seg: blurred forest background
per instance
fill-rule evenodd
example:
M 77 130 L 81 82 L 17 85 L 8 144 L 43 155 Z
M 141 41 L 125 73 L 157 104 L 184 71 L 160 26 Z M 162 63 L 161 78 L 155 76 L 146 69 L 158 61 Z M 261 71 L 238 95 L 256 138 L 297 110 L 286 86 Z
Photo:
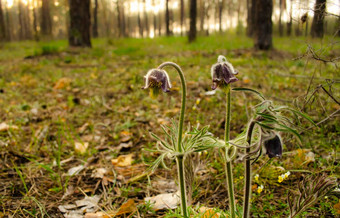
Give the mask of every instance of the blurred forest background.
M 192 32 L 194 38 L 197 30 L 198 34 L 207 36 L 213 33 L 231 31 L 252 36 L 257 28 L 258 16 L 268 16 L 264 19 L 272 19 L 274 24 L 273 31 L 280 36 L 308 36 L 321 37 L 325 34 L 333 34 L 338 32 L 340 23 L 339 19 L 340 2 L 336 0 L 319 0 L 315 1 L 309 0 L 282 0 L 266 1 L 244 0 L 239 1 L 229 0 L 214 0 L 208 1 L 198 0 L 95 0 L 17 0 L 0 0 L 0 37 L 1 41 L 64 39 L 69 35 L 76 34 L 72 29 L 72 25 L 79 18 L 82 22 L 78 25 L 84 35 L 87 30 L 93 38 L 100 37 L 112 38 L 117 37 L 133 37 L 137 38 L 148 37 L 152 38 L 162 36 L 178 35 L 182 36 Z M 261 8 L 268 11 L 261 13 Z M 264 24 L 260 21 L 259 25 Z
M 142 90 L 145 73 L 166 61 L 176 62 L 183 69 L 187 82 L 188 94 L 185 124 L 207 126 L 216 137 L 223 138 L 225 121 L 225 94 L 221 90 L 211 91 L 211 66 L 215 64 L 219 55 L 224 55 L 239 73 L 233 87 L 247 87 L 255 89 L 276 105 L 285 105 L 307 114 L 316 125 L 297 117 L 291 118 L 302 138 L 301 142 L 287 133 L 282 133 L 283 149 L 282 158 L 269 158 L 264 154 L 252 166 L 254 176 L 253 180 L 250 212 L 253 217 L 289 217 L 288 196 L 318 197 L 316 205 L 307 207 L 301 217 L 340 217 L 340 190 L 322 196 L 313 185 L 340 179 L 340 70 L 340 0 L 0 0 L 0 217 L 156 217 L 180 217 L 178 209 L 169 210 L 163 202 L 160 210 L 143 200 L 165 194 L 172 196 L 177 190 L 175 163 L 167 161 L 170 170 L 160 167 L 152 174 L 146 173 L 151 163 L 160 156 L 154 151 L 156 143 L 149 132 L 164 136 L 160 125 L 170 125 L 172 119 L 178 119 L 180 108 L 180 82 L 174 70 L 167 68 L 173 87 L 169 93 L 159 95 L 157 99 L 150 98 L 146 90 Z M 215 210 L 222 214 L 229 210 L 224 168 L 226 162 L 216 148 L 193 158 L 189 198 L 192 210 L 198 218 L 208 210 Z M 253 94 L 232 91 L 231 140 L 245 130 L 259 100 Z M 242 204 L 244 169 L 241 150 L 233 161 L 235 196 L 238 205 Z M 176 208 L 179 202 L 175 201 L 172 208 Z

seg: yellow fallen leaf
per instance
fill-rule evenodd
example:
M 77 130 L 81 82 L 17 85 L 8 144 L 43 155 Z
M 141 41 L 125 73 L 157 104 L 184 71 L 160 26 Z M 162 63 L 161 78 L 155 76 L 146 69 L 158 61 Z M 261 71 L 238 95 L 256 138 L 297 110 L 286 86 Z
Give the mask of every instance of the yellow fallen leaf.
M 201 211 L 199 212 L 204 212 L 204 214 L 200 217 L 205 218 L 218 218 L 222 215 L 221 214 L 217 212 L 212 208 L 205 207 L 201 207 L 199 210 Z
M 60 78 L 55 84 L 53 88 L 54 89 L 62 89 L 70 85 L 71 81 L 71 79 L 70 78 L 62 77 L 64 78 Z
M 82 143 L 80 142 L 75 142 L 74 147 L 76 152 L 81 154 L 85 153 L 88 147 L 89 143 L 87 142 Z
M 121 167 L 130 166 L 132 164 L 133 160 L 133 154 L 129 154 L 127 155 L 122 155 L 115 159 L 112 159 L 111 161 L 113 165 Z
M 338 203 L 333 206 L 335 211 L 336 211 L 337 214 L 340 214 L 340 200 Z
M 4 123 L 0 123 L 0 132 L 7 131 L 10 129 L 15 130 L 19 129 L 18 128 L 18 126 L 13 125 L 9 125 L 3 122 Z
M 116 216 L 122 215 L 124 214 L 131 213 L 137 210 L 136 205 L 133 199 L 130 199 L 120 207 L 118 211 L 115 215 Z

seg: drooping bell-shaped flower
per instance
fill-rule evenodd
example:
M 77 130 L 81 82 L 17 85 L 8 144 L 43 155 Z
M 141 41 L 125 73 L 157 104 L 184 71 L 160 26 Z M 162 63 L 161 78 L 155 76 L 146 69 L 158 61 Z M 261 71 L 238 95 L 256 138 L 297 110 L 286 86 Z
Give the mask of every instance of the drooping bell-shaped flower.
M 222 88 L 226 86 L 230 83 L 238 81 L 238 79 L 234 76 L 238 73 L 234 68 L 231 63 L 229 63 L 225 57 L 221 55 L 218 58 L 218 62 L 211 67 L 211 75 L 213 83 L 212 88 L 214 90 L 219 86 Z
M 275 134 L 274 137 L 270 138 L 264 140 L 264 146 L 266 150 L 266 154 L 267 154 L 269 158 L 277 157 L 281 157 L 282 155 L 282 143 L 281 139 L 279 135 Z
M 171 84 L 170 79 L 166 71 L 161 69 L 152 69 L 148 71 L 148 73 L 144 77 L 145 81 L 145 85 L 142 89 L 146 89 L 150 88 L 150 93 L 151 97 L 154 97 L 158 95 L 160 89 L 162 89 L 164 93 L 165 92 L 169 92 L 171 87 Z

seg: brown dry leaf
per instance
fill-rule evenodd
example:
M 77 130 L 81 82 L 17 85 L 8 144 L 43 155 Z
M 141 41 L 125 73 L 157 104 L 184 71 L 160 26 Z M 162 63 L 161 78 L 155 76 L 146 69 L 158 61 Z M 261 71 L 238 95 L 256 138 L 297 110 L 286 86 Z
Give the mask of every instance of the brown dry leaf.
M 335 211 L 336 211 L 337 214 L 340 214 L 340 200 L 338 203 L 333 206 Z
M 74 148 L 76 152 L 81 154 L 85 153 L 88 147 L 89 143 L 87 142 L 82 143 L 80 142 L 75 142 L 74 147 Z
M 130 199 L 120 207 L 118 211 L 115 215 L 117 216 L 129 213 L 131 213 L 137 210 L 136 205 L 133 199 Z
M 62 89 L 70 85 L 70 84 L 72 80 L 70 78 L 62 77 L 64 78 L 60 78 L 55 84 L 53 88 L 54 89 Z
M 18 126 L 13 125 L 9 125 L 3 122 L 4 123 L 0 123 L 0 132 L 6 131 L 11 130 L 9 129 L 15 130 L 19 129 Z
M 133 154 L 130 154 L 126 155 L 122 155 L 115 159 L 112 159 L 111 161 L 114 166 L 124 167 L 127 166 L 131 166 L 134 159 L 133 158 Z
M 178 114 L 180 110 L 180 108 L 172 108 L 174 109 L 169 109 L 165 111 L 165 114 L 168 116 Z
M 125 130 L 121 131 L 120 134 L 121 140 L 119 141 L 123 142 L 127 142 L 131 140 L 133 134 L 132 133 Z

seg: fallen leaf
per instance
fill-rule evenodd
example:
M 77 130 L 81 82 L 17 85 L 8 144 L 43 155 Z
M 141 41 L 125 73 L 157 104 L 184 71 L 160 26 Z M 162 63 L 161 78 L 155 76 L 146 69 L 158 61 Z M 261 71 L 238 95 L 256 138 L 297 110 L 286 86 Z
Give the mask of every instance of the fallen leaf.
M 333 206 L 335 211 L 336 211 L 337 214 L 340 214 L 340 200 L 338 203 Z
M 65 218 L 80 218 L 84 217 L 84 213 L 89 213 L 94 212 L 99 209 L 98 204 L 100 197 L 99 195 L 95 195 L 90 197 L 86 195 L 84 199 L 75 201 L 75 204 L 71 204 L 63 205 L 58 206 L 58 208 L 63 214 Z
M 131 213 L 137 210 L 136 205 L 133 199 L 130 199 L 120 207 L 118 211 L 115 215 L 116 216 L 122 215 L 124 214 Z
M 198 210 L 203 213 L 204 211 L 204 214 L 200 217 L 205 218 L 218 218 L 222 215 L 221 214 L 217 212 L 212 208 L 204 207 L 202 207 Z
M 94 170 L 91 175 L 92 178 L 101 178 L 101 180 L 108 171 L 104 168 L 98 168 Z
M 11 130 L 9 129 L 15 130 L 19 129 L 18 126 L 13 125 L 9 125 L 3 122 L 4 123 L 0 123 L 0 132 L 6 131 Z
M 173 209 L 177 208 L 180 202 L 179 192 L 175 192 L 177 193 L 170 193 L 160 194 L 156 196 L 151 197 L 147 197 L 143 200 L 153 203 L 153 209 L 157 210 L 166 209 Z
M 70 84 L 72 80 L 70 78 L 62 77 L 64 78 L 60 78 L 55 84 L 53 88 L 54 89 L 62 89 L 70 85 Z
M 127 155 L 122 155 L 115 159 L 112 159 L 111 161 L 113 165 L 121 167 L 130 166 L 132 164 L 133 160 L 133 154 L 129 154 Z
M 74 147 L 75 147 L 75 151 L 78 153 L 82 154 L 85 153 L 88 147 L 89 143 L 87 142 L 82 143 L 80 142 L 75 142 Z
M 68 176 L 73 176 L 78 174 L 86 167 L 83 165 L 78 165 L 78 166 L 70 168 L 67 173 Z

